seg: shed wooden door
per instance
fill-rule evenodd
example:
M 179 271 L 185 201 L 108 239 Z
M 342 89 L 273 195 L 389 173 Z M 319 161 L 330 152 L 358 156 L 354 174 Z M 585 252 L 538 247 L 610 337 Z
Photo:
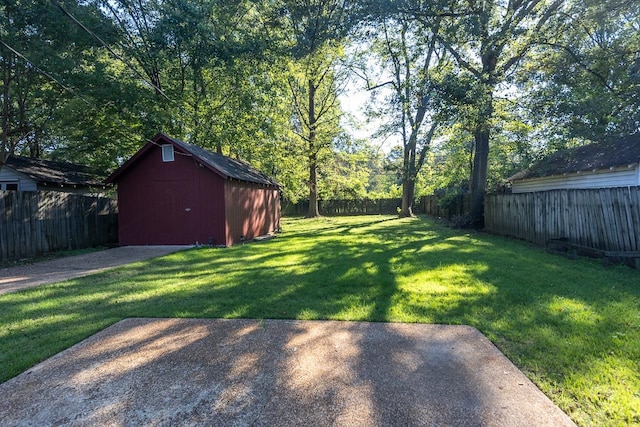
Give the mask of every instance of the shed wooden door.
M 193 202 L 186 180 L 172 180 L 170 181 L 158 180 L 154 182 L 154 194 L 163 194 L 163 196 L 154 199 L 157 204 L 152 211 L 156 212 L 155 219 L 155 224 L 151 227 L 153 234 L 149 239 L 156 244 L 196 244 L 196 233 L 197 222 L 193 220 L 194 206 L 192 206 Z

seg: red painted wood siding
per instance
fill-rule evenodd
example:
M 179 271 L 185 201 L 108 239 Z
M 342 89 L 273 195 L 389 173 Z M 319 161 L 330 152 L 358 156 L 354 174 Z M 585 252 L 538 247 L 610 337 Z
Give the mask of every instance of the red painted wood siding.
M 208 244 L 211 237 L 214 244 L 226 244 L 224 196 L 224 180 L 212 171 L 198 165 L 192 156 L 180 155 L 176 147 L 175 162 L 163 162 L 161 148 L 154 145 L 118 178 L 119 234 L 121 245 L 183 244 Z
M 257 184 L 235 181 L 227 181 L 225 186 L 226 216 L 227 220 L 226 235 L 227 244 L 230 246 L 241 242 L 241 236 L 245 236 L 247 241 L 259 236 L 265 235 L 279 229 L 280 219 L 279 190 Z

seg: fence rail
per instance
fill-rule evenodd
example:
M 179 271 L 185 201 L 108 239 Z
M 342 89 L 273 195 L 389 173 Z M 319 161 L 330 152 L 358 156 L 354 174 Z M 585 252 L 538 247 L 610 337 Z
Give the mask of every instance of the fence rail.
M 117 242 L 117 209 L 115 200 L 101 197 L 58 192 L 28 192 L 0 191 L 0 260 L 24 258 L 53 251 L 87 248 Z
M 490 194 L 485 197 L 485 229 L 494 233 L 516 237 L 542 245 L 549 239 L 566 239 L 577 244 L 596 249 L 608 251 L 640 251 L 640 187 L 622 187 L 620 188 L 576 190 L 558 190 L 530 193 L 508 194 Z
M 363 199 L 359 200 L 324 200 L 319 202 L 319 207 L 321 214 L 330 216 L 337 215 L 349 215 L 390 214 L 397 214 L 398 210 L 401 205 L 401 199 L 378 199 L 374 200 L 368 199 Z

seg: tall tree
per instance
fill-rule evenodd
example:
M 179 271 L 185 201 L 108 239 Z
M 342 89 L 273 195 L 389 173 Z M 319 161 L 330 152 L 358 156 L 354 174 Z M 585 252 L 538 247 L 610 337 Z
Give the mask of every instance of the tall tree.
M 59 102 L 49 112 L 42 152 L 43 156 L 92 165 L 106 171 L 114 168 L 131 154 L 143 139 L 146 130 L 154 126 L 156 114 L 149 114 L 150 97 L 145 75 L 137 71 L 131 63 L 126 60 L 119 48 L 122 34 L 118 31 L 117 24 L 103 14 L 107 9 L 96 0 L 83 2 L 50 0 L 58 15 L 56 19 L 69 39 L 71 48 L 59 46 L 52 50 L 53 54 L 69 59 L 74 66 L 54 73 L 60 76 L 60 81 L 73 88 L 73 93 L 65 103 Z M 87 46 L 82 49 L 75 48 L 84 39 Z
M 494 113 L 495 93 L 510 77 L 533 47 L 539 43 L 541 38 L 558 31 L 557 18 L 563 10 L 565 0 L 528 0 L 492 1 L 464 0 L 450 2 L 450 6 L 436 14 L 445 18 L 442 22 L 443 28 L 438 34 L 438 40 L 450 53 L 455 60 L 461 72 L 467 73 L 474 83 L 473 100 L 475 115 L 471 124 L 474 141 L 474 152 L 470 186 L 471 194 L 471 221 L 473 226 L 482 228 L 483 220 L 484 195 L 487 183 L 488 160 Z
M 158 96 L 166 96 L 163 91 L 162 68 L 163 70 L 162 56 L 165 52 L 167 40 L 159 23 L 163 16 L 162 12 L 163 2 L 155 0 L 141 0 L 137 1 L 117 0 L 95 0 L 104 10 L 108 12 L 114 24 L 120 31 L 120 37 L 118 45 L 118 53 L 122 53 L 121 61 L 132 58 L 142 71 L 138 71 L 141 77 L 146 77 L 148 83 L 155 91 Z M 182 3 L 173 4 L 169 3 L 172 7 L 178 7 Z
M 104 86 L 107 93 L 92 93 L 93 104 L 103 105 L 104 114 L 87 111 L 79 115 L 84 129 L 73 128 L 72 124 L 63 120 L 60 124 L 67 127 L 66 138 L 54 147 L 56 155 L 97 163 L 91 153 L 103 153 L 100 163 L 113 168 L 123 161 L 145 140 L 160 131 L 219 152 L 259 163 L 267 157 L 273 166 L 273 153 L 261 149 L 262 145 L 272 146 L 281 123 L 288 119 L 290 113 L 283 100 L 287 85 L 282 76 L 284 65 L 276 53 L 279 41 L 274 29 L 268 28 L 267 9 L 273 6 L 268 2 L 205 0 L 194 1 L 174 0 L 163 1 L 147 0 L 136 2 L 121 0 L 108 1 L 96 0 L 106 12 L 117 31 L 118 39 L 102 45 L 103 56 L 84 77 L 86 83 L 93 83 L 99 73 L 112 74 Z M 103 127 L 110 119 L 113 125 L 109 130 Z M 112 88 L 112 82 L 119 82 L 119 88 Z M 106 142 L 100 135 L 109 135 Z M 103 36 L 95 29 L 96 37 Z
M 294 127 L 297 134 L 305 143 L 308 168 L 309 206 L 308 217 L 319 217 L 318 200 L 318 167 L 322 152 L 330 147 L 332 140 L 339 132 L 339 94 L 347 78 L 339 66 L 343 56 L 342 41 L 348 29 L 350 1 L 346 0 L 286 0 L 283 5 L 282 13 L 285 17 L 292 34 L 292 68 L 289 81 L 295 116 Z
M 77 55 L 92 46 L 92 41 L 74 29 L 67 30 L 63 23 L 63 17 L 58 9 L 46 0 L 27 1 L 1 0 L 0 8 L 0 168 L 8 155 L 23 149 L 36 156 L 40 150 L 39 142 L 45 127 L 46 117 L 55 106 L 75 95 L 71 85 L 53 76 L 65 73 L 72 79 L 79 68 Z M 90 20 L 96 21 L 100 12 L 88 5 L 80 5 L 70 1 L 70 7 Z
M 563 142 L 554 140 L 588 139 L 596 141 L 621 135 L 628 135 L 640 130 L 640 3 L 628 0 L 574 1 L 566 14 L 574 24 L 561 33 L 547 39 L 536 49 L 534 59 L 522 68 L 519 79 L 527 96 L 527 105 L 536 121 L 545 125 L 541 135 L 552 148 Z
M 402 183 L 402 202 L 400 216 L 412 216 L 416 181 L 425 160 L 435 134 L 444 119 L 437 91 L 438 87 L 436 75 L 446 69 L 446 52 L 437 42 L 437 36 L 440 26 L 441 17 L 435 16 L 428 18 L 416 19 L 415 15 L 401 11 L 384 17 L 375 27 L 378 33 L 375 51 L 383 67 L 383 76 L 387 76 L 390 80 L 380 83 L 371 82 L 364 68 L 362 74 L 366 79 L 369 90 L 392 88 L 383 109 L 376 114 L 393 118 L 385 124 L 381 132 L 399 135 L 402 142 L 403 158 L 400 174 Z M 370 59 L 365 62 L 369 66 Z

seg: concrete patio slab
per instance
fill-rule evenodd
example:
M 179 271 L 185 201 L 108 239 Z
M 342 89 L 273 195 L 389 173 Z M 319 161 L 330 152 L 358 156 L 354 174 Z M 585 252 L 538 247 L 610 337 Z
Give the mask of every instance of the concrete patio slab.
M 489 341 L 476 329 L 466 326 L 319 321 L 176 319 L 126 319 L 45 361 L 0 386 L 0 419 L 3 426 L 62 425 L 162 426 L 167 425 L 263 426 L 568 426 L 575 425 Z

